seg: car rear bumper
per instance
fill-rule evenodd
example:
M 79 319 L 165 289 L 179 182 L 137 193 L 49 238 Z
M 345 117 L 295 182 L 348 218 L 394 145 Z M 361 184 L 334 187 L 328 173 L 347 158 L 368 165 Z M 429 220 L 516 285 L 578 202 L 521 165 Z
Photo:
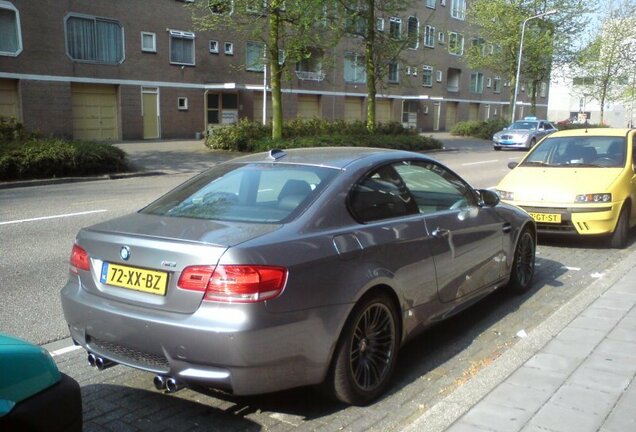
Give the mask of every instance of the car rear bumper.
M 595 236 L 611 234 L 614 231 L 620 211 L 620 203 L 610 203 L 603 205 L 597 205 L 593 207 L 542 207 L 530 205 L 516 204 L 528 213 L 551 214 L 559 214 L 561 217 L 561 223 L 551 223 L 536 221 L 538 233 L 551 233 Z
M 319 383 L 324 379 L 339 332 L 350 309 L 350 305 L 339 305 L 290 313 L 272 313 L 267 311 L 263 304 L 235 305 L 203 304 L 194 314 L 184 314 L 137 307 L 101 298 L 79 288 L 76 282 L 70 281 L 62 291 L 62 305 L 72 338 L 90 352 L 114 362 L 176 379 L 187 385 L 195 384 L 218 388 L 240 395 L 264 393 Z
M 61 374 L 61 380 L 52 386 L 17 404 L 9 414 L 0 418 L 0 430 L 13 431 L 81 432 L 83 427 L 82 418 L 82 404 L 80 387 L 76 381 L 65 374 Z

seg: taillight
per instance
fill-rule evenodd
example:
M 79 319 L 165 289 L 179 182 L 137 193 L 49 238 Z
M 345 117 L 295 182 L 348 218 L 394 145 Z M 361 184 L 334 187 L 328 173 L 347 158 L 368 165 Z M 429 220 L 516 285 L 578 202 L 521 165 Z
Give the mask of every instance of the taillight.
M 70 272 L 74 274 L 79 274 L 79 270 L 90 271 L 89 260 L 89 256 L 87 252 L 82 248 L 76 244 L 74 244 L 72 250 L 70 260 Z
M 204 291 L 204 300 L 231 303 L 249 303 L 263 301 L 277 297 L 282 291 L 286 282 L 287 270 L 282 267 L 245 265 L 220 265 L 215 268 L 210 266 L 192 266 L 184 269 L 178 283 L 179 288 L 200 291 Z

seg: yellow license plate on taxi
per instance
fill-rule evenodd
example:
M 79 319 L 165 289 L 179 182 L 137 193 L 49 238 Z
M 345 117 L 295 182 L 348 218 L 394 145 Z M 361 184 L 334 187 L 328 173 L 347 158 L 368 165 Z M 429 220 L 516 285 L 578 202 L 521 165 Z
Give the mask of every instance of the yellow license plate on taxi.
M 529 212 L 529 214 L 536 222 L 549 223 L 561 223 L 561 214 L 555 214 L 539 213 Z
M 104 262 L 102 268 L 100 283 L 144 292 L 164 296 L 166 293 L 168 277 L 168 272 L 156 271 L 114 264 Z

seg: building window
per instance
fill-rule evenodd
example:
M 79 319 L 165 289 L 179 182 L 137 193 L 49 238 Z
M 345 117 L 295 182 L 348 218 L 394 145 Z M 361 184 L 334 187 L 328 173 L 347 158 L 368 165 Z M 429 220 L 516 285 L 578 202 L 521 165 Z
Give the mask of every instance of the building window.
M 436 81 L 438 82 L 442 82 L 443 78 L 443 72 L 441 70 L 437 70 L 439 71 L 436 71 Z
M 238 120 L 238 94 L 234 93 L 207 93 L 207 116 L 208 124 L 235 124 Z
M 218 54 L 219 52 L 219 45 L 218 41 L 214 40 L 210 40 L 209 43 L 209 52 L 214 54 Z
M 546 82 L 541 82 L 540 85 L 539 93 L 540 97 L 545 98 L 547 95 L 547 87 L 548 87 Z
M 321 51 L 316 49 L 310 49 L 310 55 L 306 58 L 296 64 L 296 75 L 299 80 L 320 81 L 324 80 L 325 76 L 324 72 L 322 70 L 322 63 L 323 55 Z
M 264 12 L 264 8 L 266 5 L 266 1 L 264 0 L 248 0 L 246 3 L 245 7 L 247 12 L 253 13 L 260 14 Z
M 451 16 L 456 19 L 460 20 L 464 20 L 465 18 L 466 6 L 466 0 L 452 0 L 451 3 Z
M 93 17 L 68 15 L 65 21 L 67 52 L 70 58 L 76 61 L 100 63 L 105 64 L 120 64 L 124 59 L 123 30 L 118 21 Z
M 178 97 L 178 110 L 179 110 L 183 111 L 188 110 L 188 101 L 187 97 Z
M 233 48 L 234 46 L 232 42 L 225 42 L 224 45 L 224 54 L 227 55 L 232 55 L 234 54 L 234 50 Z
M 263 58 L 264 54 L 264 44 L 260 42 L 250 42 L 248 41 L 246 45 L 246 70 L 251 71 L 259 72 L 263 72 L 264 70 Z
M 395 17 L 391 17 L 390 20 L 389 36 L 394 39 L 399 39 L 401 36 L 402 31 L 401 30 L 402 20 L 399 18 Z
M 233 11 L 234 4 L 233 0 L 208 0 L 208 8 L 211 13 L 218 15 L 231 14 Z
M 13 4 L 5 1 L 0 1 L 0 55 L 7 56 L 16 56 L 20 54 L 22 50 L 22 46 L 20 22 L 19 12 Z
M 384 30 L 384 26 L 385 22 L 383 18 L 377 18 L 376 21 L 376 29 L 381 32 L 385 31 Z
M 187 65 L 191 66 L 195 65 L 195 46 L 194 41 L 195 37 L 195 33 L 173 30 L 169 30 L 170 42 L 170 64 Z
M 148 32 L 141 32 L 141 48 L 142 52 L 149 52 L 156 53 L 156 34 Z
M 497 76 L 493 78 L 493 92 L 496 93 L 500 93 L 501 91 L 501 78 L 498 76 Z
M 426 7 L 428 8 L 435 9 L 436 1 L 437 0 L 426 0 Z
M 429 47 L 434 47 L 435 37 L 435 27 L 428 25 L 424 27 L 424 35 L 423 40 L 424 46 Z
M 470 92 L 475 93 L 479 94 L 483 93 L 484 77 L 483 73 L 479 72 L 473 72 L 475 73 L 471 73 L 470 80 Z
M 445 44 L 446 40 L 445 33 L 442 31 L 441 30 L 438 34 L 438 43 L 441 44 Z
M 351 53 L 346 53 L 344 59 L 344 76 L 345 82 L 356 83 L 366 83 L 366 75 L 365 60 L 363 56 L 357 54 Z
M 427 87 L 431 87 L 433 83 L 433 68 L 430 66 L 426 66 L 425 64 L 422 69 L 422 85 Z
M 447 83 L 447 90 L 450 92 L 459 92 L 460 87 L 461 73 L 460 69 L 453 68 L 449 68 L 447 72 L 447 77 L 446 75 Z
M 396 62 L 392 62 L 388 64 L 388 79 L 389 83 L 399 83 L 399 64 Z
M 419 45 L 419 20 L 415 17 L 409 17 L 408 20 L 407 32 L 408 42 L 408 48 L 413 49 L 417 49 Z
M 486 87 L 489 88 L 492 86 L 492 78 L 487 78 L 486 83 Z
M 455 55 L 463 55 L 464 43 L 464 38 L 462 34 L 453 32 L 449 32 L 448 53 Z

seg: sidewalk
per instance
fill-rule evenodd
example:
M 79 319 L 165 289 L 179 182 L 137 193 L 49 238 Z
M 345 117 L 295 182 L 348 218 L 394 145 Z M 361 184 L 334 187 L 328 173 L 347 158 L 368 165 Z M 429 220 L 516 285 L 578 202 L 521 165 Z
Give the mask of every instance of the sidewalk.
M 429 410 L 403 431 L 407 432 L 426 431 L 446 431 L 450 432 L 479 431 L 509 432 L 516 431 L 538 431 L 547 432 L 636 431 L 636 253 L 632 252 L 616 265 L 612 274 L 605 275 L 580 293 L 478 375 Z

